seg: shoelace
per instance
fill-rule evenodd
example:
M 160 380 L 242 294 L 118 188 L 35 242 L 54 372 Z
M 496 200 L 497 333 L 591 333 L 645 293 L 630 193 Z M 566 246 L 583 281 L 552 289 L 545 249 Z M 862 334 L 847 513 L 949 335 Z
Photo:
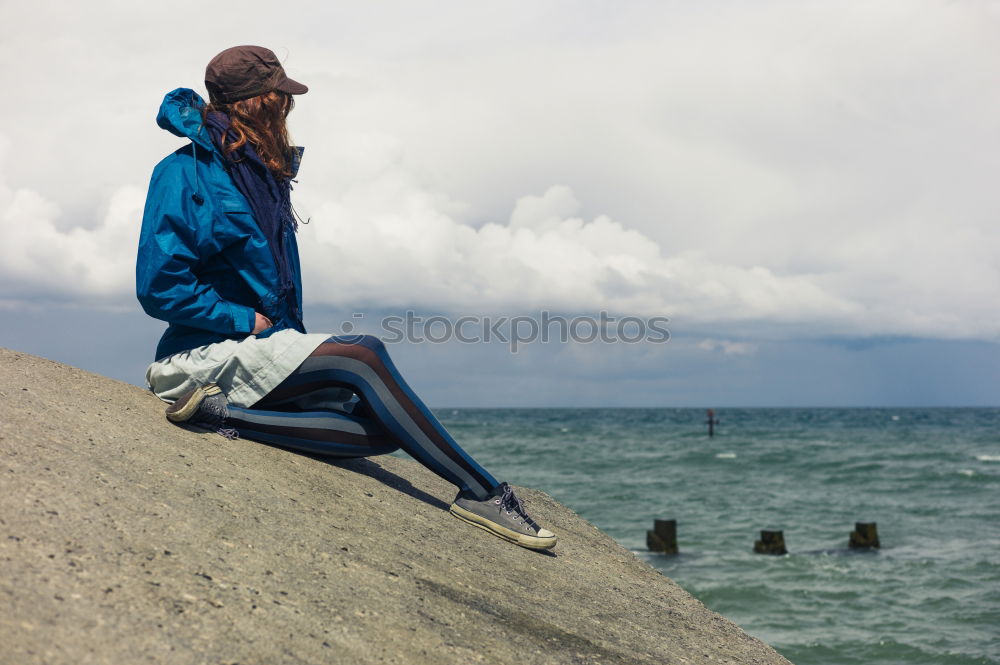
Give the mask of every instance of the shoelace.
M 225 422 L 229 415 L 225 400 L 221 399 L 214 399 L 210 397 L 203 401 L 198 410 L 197 420 L 193 423 L 214 431 L 228 439 L 233 440 L 238 438 L 239 434 L 236 429 L 225 427 Z
M 529 517 L 523 504 L 514 492 L 510 486 L 505 483 L 503 485 L 504 489 L 499 501 L 501 508 L 506 511 L 508 515 L 515 514 L 521 518 L 521 522 L 533 528 L 537 529 L 538 525 Z

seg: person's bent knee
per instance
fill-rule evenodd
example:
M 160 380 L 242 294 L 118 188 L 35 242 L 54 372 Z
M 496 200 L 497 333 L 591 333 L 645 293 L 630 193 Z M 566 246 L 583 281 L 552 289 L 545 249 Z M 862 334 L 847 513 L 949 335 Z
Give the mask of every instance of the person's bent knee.
M 369 334 L 359 334 L 355 335 L 349 335 L 331 336 L 326 342 L 348 345 L 357 345 L 366 347 L 375 351 L 380 352 L 385 350 L 385 345 L 380 338 Z
M 385 352 L 386 347 L 383 341 L 379 338 L 369 334 L 359 335 L 359 341 L 356 343 L 369 349 L 379 354 Z
M 363 337 L 364 343 L 374 348 L 384 349 L 385 345 L 383 341 L 378 337 L 366 333 Z

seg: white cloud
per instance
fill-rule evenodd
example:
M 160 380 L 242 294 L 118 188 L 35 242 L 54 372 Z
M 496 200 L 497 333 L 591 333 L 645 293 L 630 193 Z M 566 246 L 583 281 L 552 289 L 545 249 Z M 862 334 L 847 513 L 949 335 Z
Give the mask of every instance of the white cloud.
M 486 223 L 476 229 L 453 218 L 441 209 L 450 207 L 405 178 L 404 174 L 387 167 L 379 178 L 350 189 L 337 200 L 309 204 L 314 222 L 302 228 L 300 245 L 306 270 L 307 294 L 313 302 L 358 307 L 409 306 L 471 311 L 543 308 L 559 310 L 606 310 L 651 315 L 667 315 L 700 322 L 774 319 L 787 322 L 825 320 L 850 314 L 856 307 L 798 276 L 780 278 L 765 268 L 718 265 L 694 251 L 666 258 L 659 245 L 648 237 L 603 215 L 587 221 L 578 215 L 580 205 L 568 186 L 552 186 L 541 195 L 519 198 L 508 221 Z
M 201 7 L 202 20 L 190 26 L 183 11 L 164 18 L 155 7 L 102 5 L 116 16 L 113 33 L 93 6 L 67 2 L 62 11 L 11 4 L 0 9 L 0 55 L 27 65 L 0 72 L 4 85 L 32 102 L 7 107 L 10 147 L 0 165 L 0 298 L 129 298 L 142 189 L 154 162 L 180 142 L 151 124 L 158 96 L 177 84 L 197 87 L 204 62 L 220 48 L 217 26 L 225 13 L 235 41 L 268 43 L 288 59 L 289 73 L 312 86 L 291 118 L 293 132 L 308 148 L 296 201 L 314 221 L 301 231 L 308 303 L 359 307 L 414 306 L 445 310 L 606 309 L 671 316 L 674 326 L 736 326 L 776 337 L 794 332 L 1000 339 L 1000 265 L 997 261 L 995 174 L 1000 170 L 1000 49 L 994 35 L 1000 19 L 989 3 L 914 2 L 833 5 L 787 2 L 743 4 L 627 3 L 611 10 L 558 3 L 515 3 L 500 10 L 457 3 L 430 14 L 399 3 L 394 10 L 300 2 L 261 30 L 253 3 L 237 18 L 222 7 Z
M 109 197 L 104 214 L 93 224 L 59 227 L 61 212 L 59 206 L 39 193 L 27 188 L 11 189 L 4 180 L 8 164 L 4 138 L 0 137 L 0 286 L 0 297 L 15 298 L 19 296 L 27 301 L 42 298 L 99 300 L 107 304 L 120 302 L 126 294 L 134 292 L 135 251 L 145 193 L 136 187 L 124 186 Z

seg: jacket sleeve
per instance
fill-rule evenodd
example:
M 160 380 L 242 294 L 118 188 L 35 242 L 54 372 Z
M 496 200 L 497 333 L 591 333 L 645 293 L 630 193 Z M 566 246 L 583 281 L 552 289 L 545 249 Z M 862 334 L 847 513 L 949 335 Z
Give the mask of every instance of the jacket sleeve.
M 165 160 L 154 170 L 143 215 L 136 266 L 136 290 L 139 301 L 145 312 L 151 316 L 168 322 L 226 334 L 251 333 L 255 324 L 254 308 L 223 300 L 211 285 L 199 280 L 196 269 L 204 260 L 222 250 L 213 234 L 213 205 L 195 193 L 190 181 L 194 177 L 192 157 L 182 158 L 176 154 Z

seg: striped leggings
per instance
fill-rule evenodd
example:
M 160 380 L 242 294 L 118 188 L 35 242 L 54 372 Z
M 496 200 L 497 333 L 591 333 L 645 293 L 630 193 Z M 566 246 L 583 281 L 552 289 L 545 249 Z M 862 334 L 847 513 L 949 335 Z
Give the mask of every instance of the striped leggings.
M 400 448 L 435 473 L 478 499 L 485 499 L 500 483 L 462 449 L 401 377 L 380 339 L 369 335 L 330 338 L 318 347 L 308 359 L 276 388 L 249 409 L 230 406 L 228 422 L 245 438 L 319 454 L 346 457 L 363 457 L 388 453 Z M 304 397 L 331 388 L 347 388 L 361 399 L 351 413 L 330 410 L 306 411 L 283 410 L 284 406 Z

